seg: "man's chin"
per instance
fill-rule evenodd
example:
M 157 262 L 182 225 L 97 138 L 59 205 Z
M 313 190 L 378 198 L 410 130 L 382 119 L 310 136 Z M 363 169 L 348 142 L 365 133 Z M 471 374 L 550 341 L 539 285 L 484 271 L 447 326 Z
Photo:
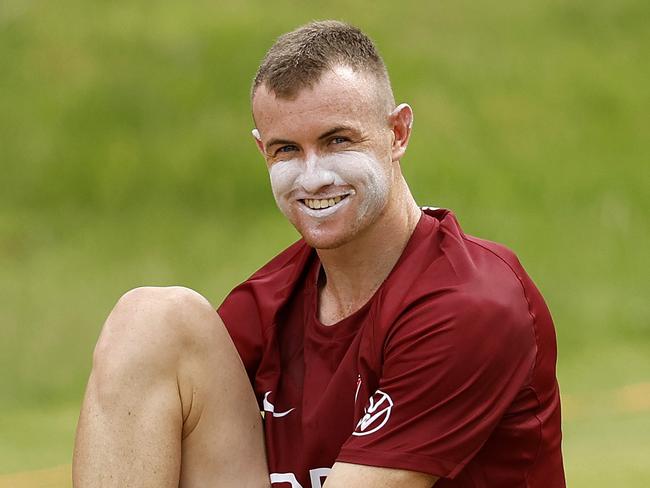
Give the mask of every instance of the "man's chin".
M 340 240 L 320 237 L 316 238 L 309 236 L 303 236 L 303 238 L 309 246 L 318 250 L 328 250 L 335 249 L 339 247 L 343 244 Z
M 322 221 L 318 222 L 300 215 L 292 215 L 289 220 L 308 245 L 316 249 L 330 250 L 340 247 L 354 239 L 357 229 L 345 221 L 342 215 L 337 214 L 336 218 L 326 219 Z
M 311 230 L 307 231 L 297 228 L 298 231 L 309 246 L 318 250 L 328 250 L 335 249 L 349 242 L 350 237 L 335 232 L 327 231 L 315 231 Z

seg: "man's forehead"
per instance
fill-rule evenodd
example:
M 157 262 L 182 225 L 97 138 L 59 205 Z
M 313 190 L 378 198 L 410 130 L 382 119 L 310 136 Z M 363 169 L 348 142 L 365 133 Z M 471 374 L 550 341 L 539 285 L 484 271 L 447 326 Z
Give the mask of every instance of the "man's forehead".
M 305 98 L 311 98 L 325 95 L 332 91 L 339 92 L 343 95 L 350 94 L 356 97 L 360 96 L 364 97 L 371 96 L 375 89 L 376 81 L 373 76 L 368 73 L 356 71 L 351 67 L 344 65 L 335 65 L 335 66 L 325 69 L 321 75 L 308 86 L 297 87 L 293 96 L 279 96 L 277 100 L 288 101 L 296 101 Z M 264 81 L 257 89 L 255 97 L 259 94 L 264 94 L 276 97 L 276 93 Z
M 366 123 L 368 119 L 376 109 L 376 88 L 373 84 L 374 80 L 369 80 L 369 76 L 357 73 L 347 67 L 339 67 L 325 72 L 318 82 L 312 87 L 307 87 L 299 91 L 294 98 L 290 99 L 279 97 L 264 85 L 258 87 L 253 100 L 253 113 L 257 125 L 261 130 L 281 124 L 304 124 L 314 120 L 318 120 L 326 124 L 341 124 Z

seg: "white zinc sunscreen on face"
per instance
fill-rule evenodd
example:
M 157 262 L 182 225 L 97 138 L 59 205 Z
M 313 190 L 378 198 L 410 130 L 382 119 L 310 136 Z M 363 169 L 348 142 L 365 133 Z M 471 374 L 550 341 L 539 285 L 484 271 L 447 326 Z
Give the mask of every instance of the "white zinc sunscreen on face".
M 330 194 L 340 193 L 359 199 L 356 219 L 360 219 L 369 212 L 373 213 L 381 209 L 386 203 L 390 188 L 390 174 L 376 159 L 365 153 L 357 151 L 346 151 L 321 157 L 313 157 L 306 160 L 294 159 L 274 163 L 269 169 L 272 189 L 277 205 L 286 216 L 291 219 L 292 208 L 299 204 L 310 215 L 316 217 L 320 214 L 316 211 L 310 212 L 299 200 L 321 197 L 323 192 Z M 329 211 L 322 216 L 332 215 L 335 211 Z

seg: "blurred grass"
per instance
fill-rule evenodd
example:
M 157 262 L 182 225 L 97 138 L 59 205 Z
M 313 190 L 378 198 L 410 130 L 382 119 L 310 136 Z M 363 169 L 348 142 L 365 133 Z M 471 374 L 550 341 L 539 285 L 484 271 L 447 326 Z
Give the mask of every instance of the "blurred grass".
M 71 465 L 67 464 L 54 467 L 4 475 L 0 475 L 0 488 L 59 488 L 71 486 Z
M 250 139 L 248 89 L 258 62 L 275 36 L 311 19 L 335 17 L 360 25 L 377 41 L 391 72 L 397 98 L 412 103 L 416 113 L 414 136 L 403 166 L 418 202 L 453 208 L 467 231 L 512 246 L 542 290 L 555 317 L 558 334 L 560 383 L 568 401 L 564 425 L 567 474 L 572 487 L 604 485 L 646 486 L 650 477 L 649 410 L 621 410 L 610 399 L 622 386 L 650 382 L 650 320 L 647 243 L 650 238 L 649 91 L 650 5 L 643 0 L 598 1 L 571 0 L 435 3 L 420 1 L 357 3 L 337 1 L 317 5 L 290 1 L 191 2 L 59 1 L 3 0 L 0 4 L 0 326 L 0 473 L 66 464 L 93 346 L 104 318 L 122 291 L 143 284 L 183 284 L 199 290 L 216 305 L 231 288 L 297 237 L 274 208 L 264 167 Z
M 73 447 L 74 435 L 74 430 L 79 414 L 79 406 L 74 404 L 64 405 L 35 406 L 13 410 L 3 410 L 0 426 L 4 439 L 12 440 L 10 444 L 5 440 L 0 443 L 0 455 L 3 461 L 3 470 L 0 474 L 0 487 L 2 487 L 3 474 L 35 470 L 44 467 L 51 467 L 69 463 Z

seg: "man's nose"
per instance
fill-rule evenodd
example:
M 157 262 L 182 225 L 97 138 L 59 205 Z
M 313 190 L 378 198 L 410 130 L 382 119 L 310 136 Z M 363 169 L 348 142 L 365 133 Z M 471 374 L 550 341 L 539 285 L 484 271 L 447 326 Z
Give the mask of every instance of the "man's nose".
M 305 162 L 305 168 L 298 182 L 301 187 L 308 193 L 315 193 L 322 188 L 334 184 L 335 180 L 335 176 L 333 172 L 322 167 L 319 162 L 318 158 L 308 158 Z

